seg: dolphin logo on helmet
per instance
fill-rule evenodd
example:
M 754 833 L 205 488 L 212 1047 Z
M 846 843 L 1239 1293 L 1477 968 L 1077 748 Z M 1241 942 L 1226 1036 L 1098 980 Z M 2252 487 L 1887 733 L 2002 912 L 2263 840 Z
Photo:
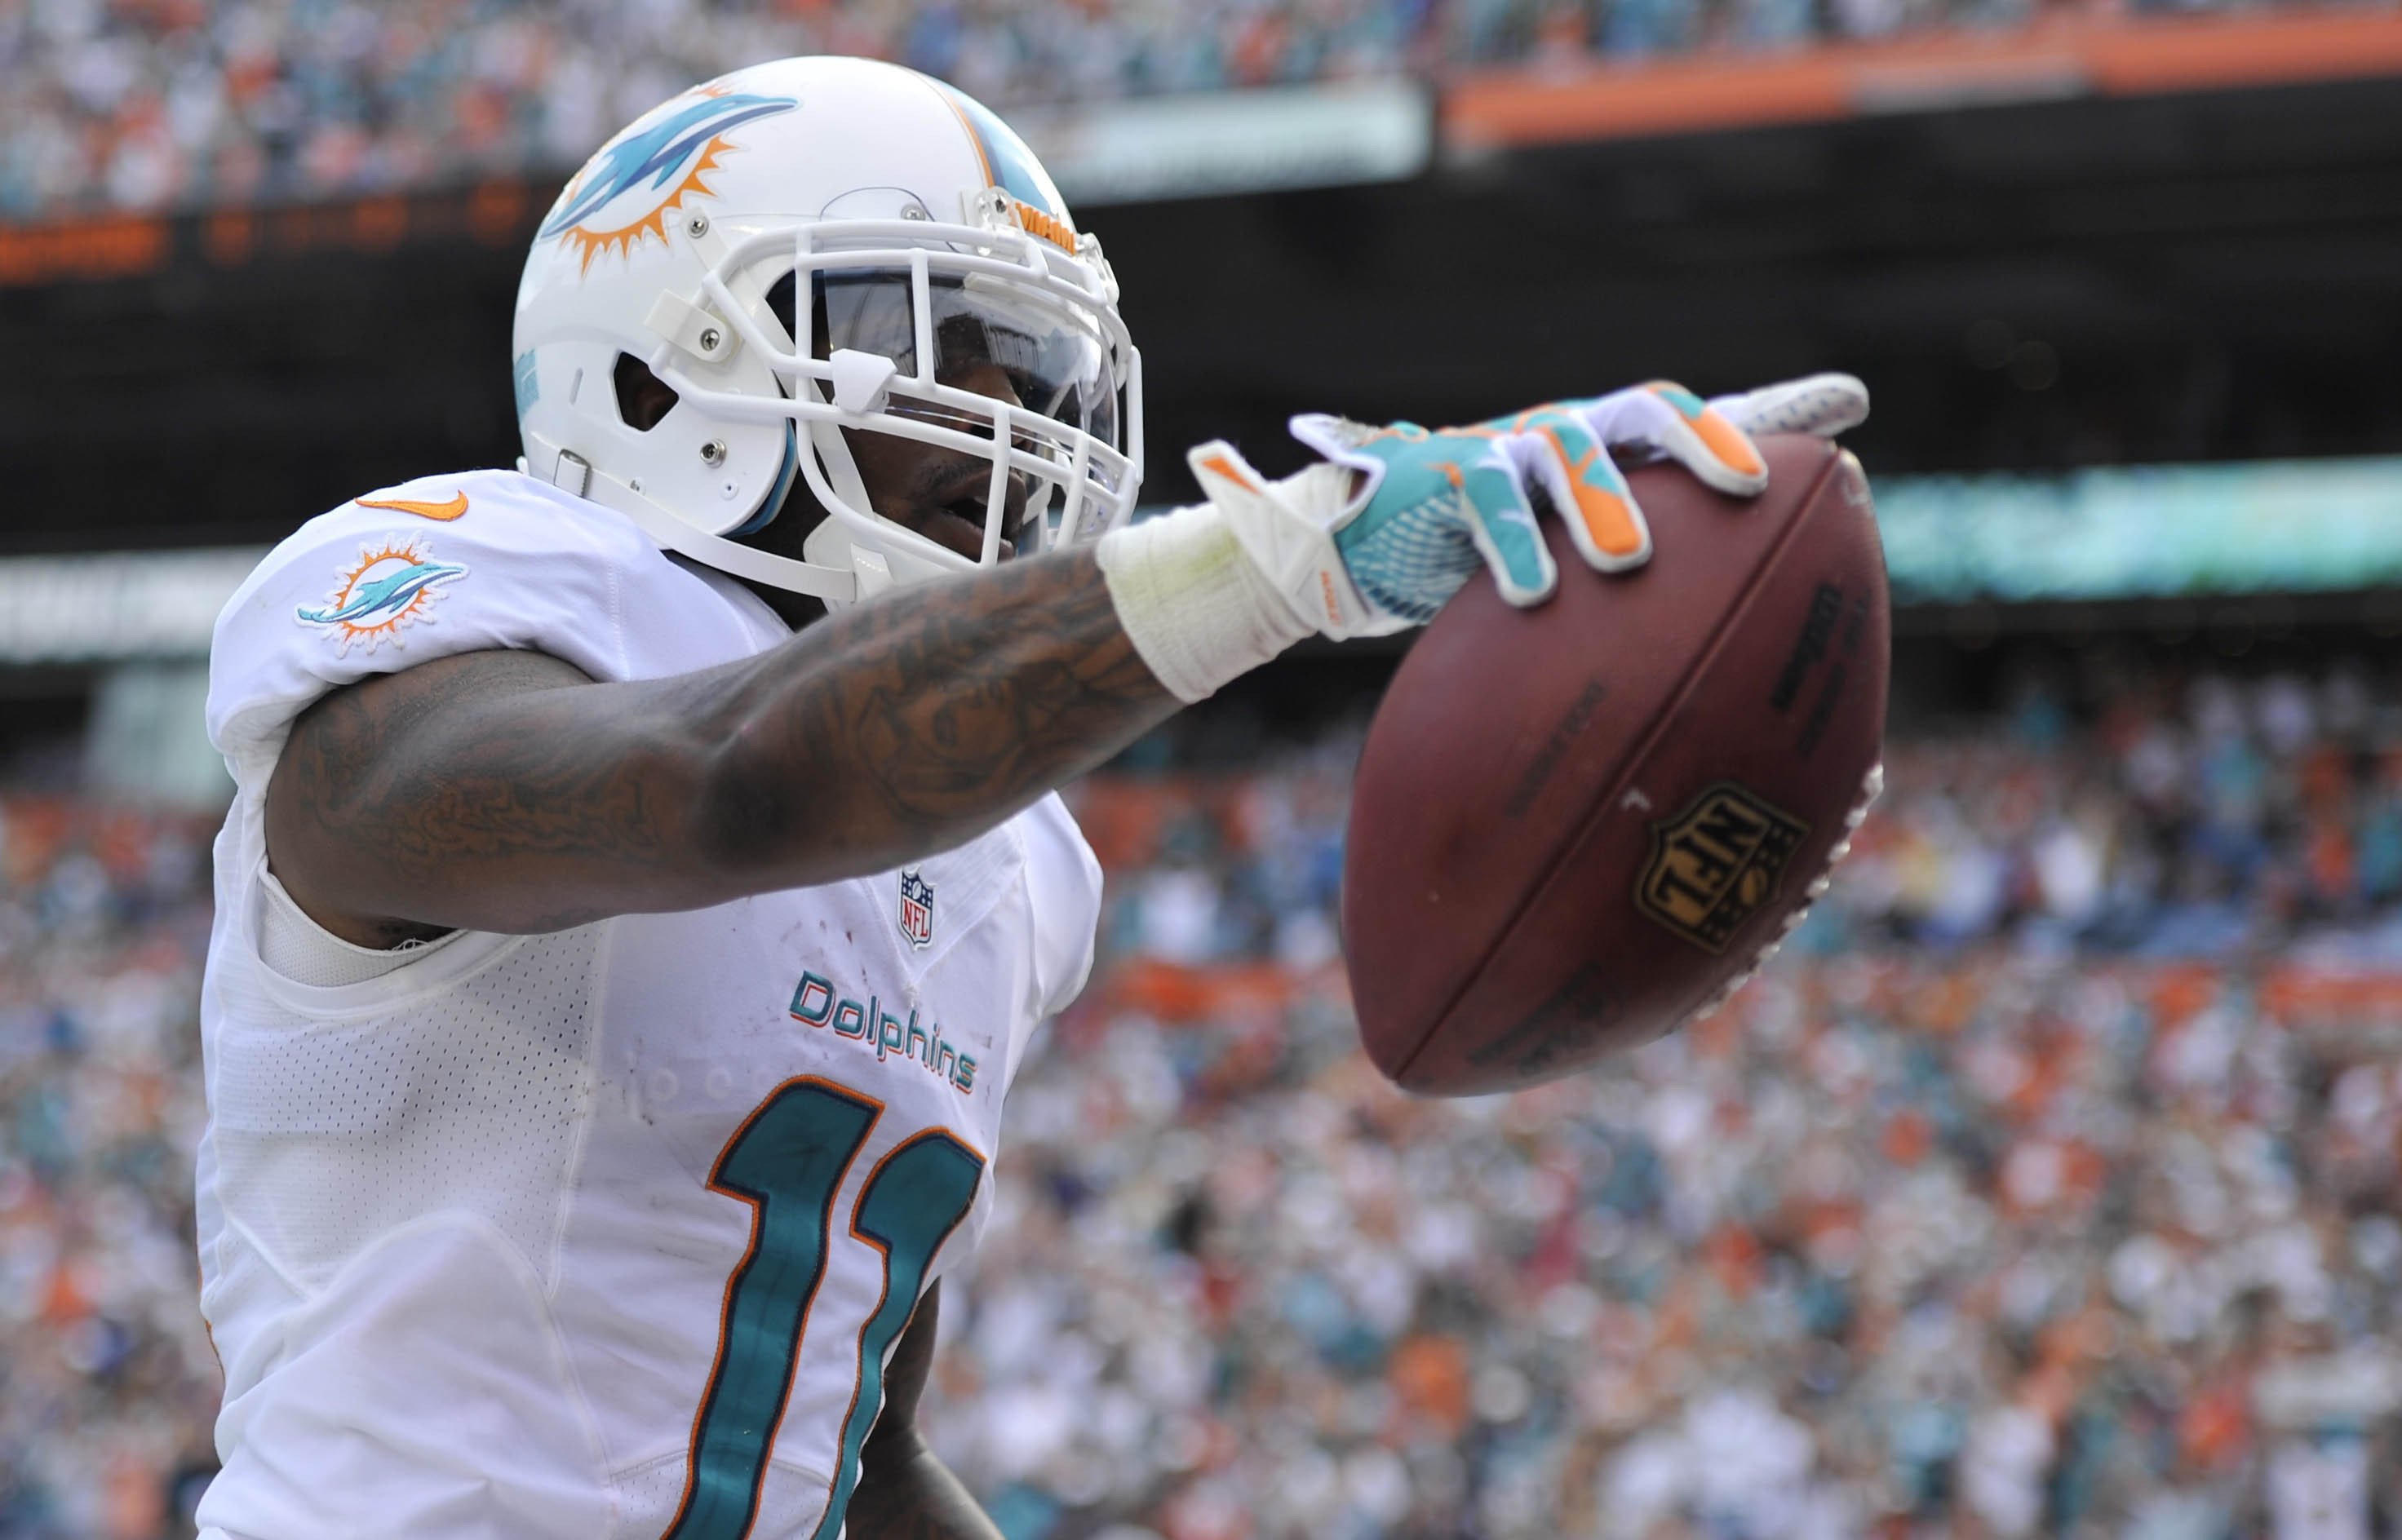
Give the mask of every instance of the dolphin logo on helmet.
M 744 123 L 795 109 L 796 100 L 731 91 L 692 103 L 648 128 L 640 128 L 605 147 L 576 179 L 539 232 L 539 240 L 566 236 L 581 249 L 585 270 L 603 250 L 628 251 L 645 232 L 665 239 L 665 219 L 688 195 L 711 192 L 704 178 L 732 144 L 724 136 Z M 591 219 L 638 191 L 655 195 L 672 182 L 673 187 L 633 217 L 603 229 L 589 228 Z

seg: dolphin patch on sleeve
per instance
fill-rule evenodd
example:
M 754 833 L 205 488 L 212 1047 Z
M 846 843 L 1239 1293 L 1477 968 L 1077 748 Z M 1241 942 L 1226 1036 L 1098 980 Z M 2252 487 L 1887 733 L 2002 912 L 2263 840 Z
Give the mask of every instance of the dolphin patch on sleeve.
M 468 567 L 435 561 L 422 541 L 395 537 L 362 547 L 358 561 L 338 571 L 339 583 L 321 608 L 297 608 L 296 617 L 300 623 L 332 632 L 342 653 L 362 643 L 370 653 L 389 639 L 395 647 L 406 646 L 401 633 L 406 626 L 427 623 L 441 586 L 468 576 Z

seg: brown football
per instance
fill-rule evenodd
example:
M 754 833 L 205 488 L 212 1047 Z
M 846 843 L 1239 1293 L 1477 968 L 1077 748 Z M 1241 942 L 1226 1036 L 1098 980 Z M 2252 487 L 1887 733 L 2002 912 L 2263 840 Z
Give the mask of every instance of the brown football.
M 1780 434 L 1760 440 L 1772 473 L 1768 490 L 1750 502 L 1714 493 L 1677 467 L 1646 467 L 1629 477 L 1653 530 L 1654 557 L 1633 573 L 1604 577 L 1586 568 L 1555 518 L 1543 520 L 1562 582 L 1546 604 L 1516 611 L 1480 575 L 1436 618 L 1399 667 L 1366 737 L 1350 811 L 1343 902 L 1345 953 L 1363 1043 L 1376 1066 L 1406 1090 L 1433 1095 L 1491 1093 L 1559 1078 L 1709 1011 L 1755 969 L 1824 887 L 1876 788 L 1887 693 L 1890 601 L 1866 479 L 1851 455 L 1814 436 Z

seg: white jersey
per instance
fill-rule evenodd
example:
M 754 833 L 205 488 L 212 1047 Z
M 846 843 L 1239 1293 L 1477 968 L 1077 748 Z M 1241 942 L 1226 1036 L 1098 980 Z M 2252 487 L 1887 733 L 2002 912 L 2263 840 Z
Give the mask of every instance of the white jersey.
M 455 652 L 537 648 L 607 681 L 669 676 L 754 655 L 788 634 L 763 603 L 732 581 L 666 557 L 621 516 L 513 473 L 486 472 L 421 480 L 317 517 L 275 549 L 227 606 L 214 636 L 209 725 L 239 788 L 215 849 L 216 914 L 201 1005 L 209 1119 L 197 1166 L 202 1305 L 228 1375 L 216 1441 L 223 1466 L 199 1510 L 202 1534 L 228 1539 L 835 1536 L 882 1395 L 884 1366 L 921 1292 L 972 1249 L 989 1213 L 1002 1099 L 1033 1026 L 1079 990 L 1092 956 L 1099 869 L 1056 797 L 917 868 L 680 914 L 624 916 L 538 937 L 464 933 L 381 975 L 337 984 L 297 983 L 261 959 L 264 791 L 295 715 L 329 689 Z

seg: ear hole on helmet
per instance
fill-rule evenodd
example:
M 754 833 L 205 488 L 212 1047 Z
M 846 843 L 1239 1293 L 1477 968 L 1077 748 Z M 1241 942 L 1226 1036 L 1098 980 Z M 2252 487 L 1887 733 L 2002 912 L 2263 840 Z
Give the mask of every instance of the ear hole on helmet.
M 613 372 L 615 397 L 622 421 L 640 432 L 648 432 L 678 404 L 679 394 L 658 378 L 643 362 L 627 353 L 619 352 Z

